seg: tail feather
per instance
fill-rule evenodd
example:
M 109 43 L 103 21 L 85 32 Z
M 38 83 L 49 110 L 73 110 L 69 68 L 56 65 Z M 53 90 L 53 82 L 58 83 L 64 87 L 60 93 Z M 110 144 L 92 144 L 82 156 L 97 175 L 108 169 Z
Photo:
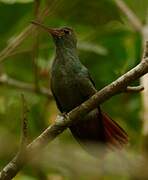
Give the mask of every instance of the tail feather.
M 128 136 L 126 132 L 114 121 L 110 118 L 104 113 L 101 114 L 104 116 L 102 116 L 104 128 L 105 134 L 106 143 L 116 147 L 118 148 L 122 148 L 124 145 L 128 143 Z
M 74 125 L 70 127 L 71 131 L 74 136 L 78 141 L 84 148 L 87 151 L 92 154 L 94 154 L 92 151 L 93 148 L 92 147 L 94 145 L 98 145 L 100 144 L 104 146 L 102 147 L 107 147 L 112 149 L 117 148 L 115 149 L 120 149 L 125 145 L 128 143 L 128 136 L 126 132 L 114 121 L 108 116 L 99 109 L 96 109 L 86 116 L 84 121 L 81 121 Z

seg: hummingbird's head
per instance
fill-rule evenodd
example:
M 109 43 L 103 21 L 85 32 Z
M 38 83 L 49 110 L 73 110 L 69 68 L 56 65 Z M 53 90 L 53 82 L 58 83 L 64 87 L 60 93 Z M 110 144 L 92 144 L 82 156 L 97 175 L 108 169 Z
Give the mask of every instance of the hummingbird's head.
M 76 48 L 77 41 L 76 36 L 72 28 L 67 27 L 59 28 L 50 28 L 43 25 L 38 22 L 34 21 L 31 22 L 31 23 L 40 27 L 46 31 L 50 34 L 51 34 L 57 47 L 73 48 Z

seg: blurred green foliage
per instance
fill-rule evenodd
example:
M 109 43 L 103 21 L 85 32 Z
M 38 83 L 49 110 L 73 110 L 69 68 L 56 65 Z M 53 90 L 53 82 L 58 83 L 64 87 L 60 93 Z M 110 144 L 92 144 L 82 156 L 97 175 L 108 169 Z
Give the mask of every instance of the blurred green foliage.
M 45 24 L 52 27 L 70 26 L 75 29 L 78 37 L 79 56 L 81 60 L 88 68 L 96 84 L 97 89 L 100 89 L 117 78 L 128 70 L 133 67 L 140 61 L 142 49 L 141 48 L 142 41 L 140 35 L 134 31 L 124 16 L 120 11 L 112 0 L 94 0 L 90 1 L 78 0 L 73 1 L 65 0 L 56 0 L 47 2 L 51 4 L 49 14 L 44 20 Z M 38 135 L 52 122 L 56 116 L 57 112 L 55 105 L 53 101 L 48 101 L 48 98 L 40 95 L 9 87 L 0 85 L 0 164 L 1 168 L 11 159 L 17 150 L 19 145 L 21 118 L 21 114 L 22 108 L 20 95 L 23 91 L 27 100 L 30 111 L 29 114 L 29 142 Z M 45 174 L 49 176 L 49 179 L 54 180 L 70 179 L 78 174 L 77 179 L 97 179 L 98 175 L 93 175 L 89 176 L 87 172 L 90 162 L 82 159 L 85 157 L 90 158 L 74 140 L 68 130 L 46 149 L 50 152 L 48 166 L 40 160 L 38 165 L 31 165 L 19 174 L 16 179 L 24 180 L 45 179 Z M 130 150 L 138 152 L 141 138 L 141 123 L 140 118 L 141 102 L 139 94 L 122 94 L 114 97 L 102 105 L 104 110 L 114 119 L 126 129 L 130 137 Z M 25 28 L 34 17 L 34 4 L 33 0 L 0 0 L 0 16 L 1 20 L 0 29 L 0 50 L 7 46 Z M 7 57 L 0 67 L 0 74 L 7 74 L 11 77 L 24 82 L 34 83 L 34 74 L 32 58 L 32 48 L 36 37 L 33 32 L 13 52 L 10 56 Z M 39 30 L 39 47 L 37 59 L 37 63 L 39 74 L 39 82 L 40 86 L 49 87 L 49 81 L 50 77 L 44 72 L 49 71 L 54 52 L 54 46 L 51 37 L 47 34 Z M 143 23 L 145 22 L 146 12 L 148 4 L 148 0 L 125 0 L 129 7 L 133 10 Z M 100 178 L 107 180 L 123 179 L 127 180 L 130 174 L 118 173 L 114 171 L 114 173 L 107 173 Z M 74 162 L 65 158 L 75 157 L 74 153 L 78 153 L 77 161 L 82 161 L 79 170 L 71 164 Z M 44 9 L 47 5 L 45 1 L 41 1 L 40 9 Z M 72 148 L 65 148 L 68 146 L 72 144 Z M 67 152 L 63 156 L 63 151 Z M 40 164 L 44 164 L 41 168 Z M 80 169 L 83 171 L 82 175 Z M 139 82 L 135 82 L 137 85 Z

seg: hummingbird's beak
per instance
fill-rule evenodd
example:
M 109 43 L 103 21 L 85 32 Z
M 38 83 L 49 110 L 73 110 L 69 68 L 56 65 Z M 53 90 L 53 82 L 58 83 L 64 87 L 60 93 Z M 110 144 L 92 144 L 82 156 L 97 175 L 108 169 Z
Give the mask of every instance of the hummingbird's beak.
M 63 34 L 63 32 L 59 29 L 49 28 L 42 24 L 36 21 L 31 21 L 31 23 L 42 28 L 44 30 L 50 33 L 51 35 L 56 36 L 62 36 Z

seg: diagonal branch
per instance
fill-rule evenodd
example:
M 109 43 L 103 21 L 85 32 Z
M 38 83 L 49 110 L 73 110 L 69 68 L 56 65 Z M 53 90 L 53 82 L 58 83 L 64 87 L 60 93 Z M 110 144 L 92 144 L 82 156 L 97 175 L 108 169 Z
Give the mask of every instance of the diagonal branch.
M 12 54 L 17 47 L 28 37 L 29 37 L 30 34 L 35 31 L 36 27 L 35 27 L 32 25 L 28 25 L 22 32 L 13 39 L 13 41 L 9 41 L 11 42 L 0 52 L 0 63 L 4 61 L 4 59 L 5 59 Z M 51 4 L 47 3 L 47 7 L 40 13 L 38 17 L 41 22 L 49 13 L 49 11 L 51 11 L 54 4 L 54 1 L 52 1 Z
M 31 25 L 30 25 L 26 27 L 19 35 L 4 48 L 0 53 L 0 62 L 1 62 L 11 54 L 14 50 L 15 49 L 31 34 L 32 30 L 33 30 L 36 28 Z
M 119 8 L 125 15 L 128 19 L 131 24 L 135 30 L 141 33 L 143 32 L 143 26 L 141 22 L 134 12 L 131 10 L 123 0 L 114 0 L 114 1 Z
M 39 48 L 39 36 L 38 31 L 37 29 L 34 33 L 34 40 L 32 48 L 32 60 L 33 68 L 34 78 L 35 88 L 38 90 L 40 88 L 39 83 L 39 78 L 38 74 L 39 76 L 38 69 L 38 62 L 37 60 Z M 38 18 L 40 8 L 40 4 L 41 4 L 40 0 L 35 0 L 34 3 L 34 11 L 35 19 L 39 20 L 39 16 Z
M 148 73 L 148 58 L 145 58 L 143 61 L 134 68 L 123 75 L 109 85 L 108 85 L 101 90 L 99 91 L 86 101 L 71 111 L 65 116 L 61 116 L 57 118 L 56 123 L 50 126 L 39 136 L 31 143 L 27 146 L 25 156 L 23 157 L 23 161 L 19 161 L 20 158 L 18 154 L 4 167 L 0 174 L 0 180 L 9 180 L 13 178 L 21 169 L 25 164 L 26 163 L 31 160 L 31 156 L 32 158 L 34 152 L 38 152 L 43 148 L 51 141 L 54 139 L 60 134 L 68 127 L 74 123 L 78 121 L 82 120 L 85 115 L 113 96 L 120 93 L 125 89 L 126 89 L 128 85 L 142 76 L 147 73 Z

